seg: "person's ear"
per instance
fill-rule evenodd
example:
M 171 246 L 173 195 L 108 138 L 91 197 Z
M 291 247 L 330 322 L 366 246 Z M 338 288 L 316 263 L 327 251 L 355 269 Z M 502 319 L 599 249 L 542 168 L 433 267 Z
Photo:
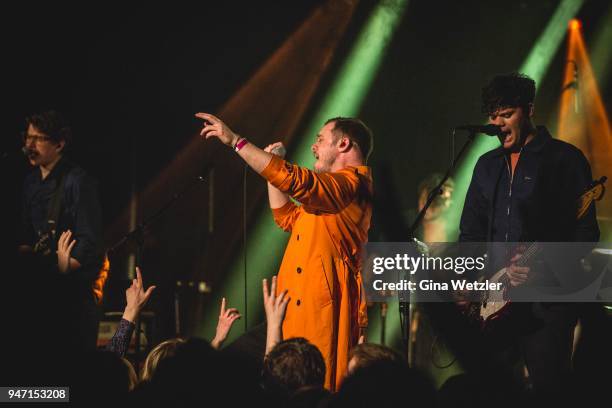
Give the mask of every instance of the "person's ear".
M 63 153 L 64 148 L 66 143 L 65 140 L 60 140 L 62 141 L 57 142 L 56 147 L 56 151 L 59 153 Z
M 350 138 L 343 136 L 342 136 L 338 142 L 337 147 L 340 152 L 344 152 L 348 151 L 351 147 L 352 142 Z
M 531 118 L 533 117 L 534 113 L 534 105 L 535 104 L 532 103 L 528 104 L 529 116 Z

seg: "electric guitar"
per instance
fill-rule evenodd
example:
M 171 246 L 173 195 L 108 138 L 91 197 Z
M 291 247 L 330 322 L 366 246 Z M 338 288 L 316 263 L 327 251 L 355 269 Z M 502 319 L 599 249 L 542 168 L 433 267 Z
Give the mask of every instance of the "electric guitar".
M 479 304 L 475 304 L 479 307 L 478 315 L 483 325 L 499 318 L 507 312 L 510 301 L 505 298 L 503 291 L 499 291 L 489 290 L 483 294 L 483 299 Z M 587 212 L 592 202 L 601 200 L 605 192 L 605 188 L 604 184 L 608 178 L 604 176 L 598 180 L 594 181 L 589 189 L 578 198 L 577 207 L 576 219 L 582 218 Z M 518 266 L 526 266 L 541 252 L 541 247 L 537 242 L 533 242 L 526 247 L 521 257 L 515 264 Z M 510 280 L 507 274 L 507 268 L 503 268 L 488 279 L 492 283 L 502 283 L 502 287 L 507 288 L 510 286 Z M 473 310 L 470 314 L 475 314 Z

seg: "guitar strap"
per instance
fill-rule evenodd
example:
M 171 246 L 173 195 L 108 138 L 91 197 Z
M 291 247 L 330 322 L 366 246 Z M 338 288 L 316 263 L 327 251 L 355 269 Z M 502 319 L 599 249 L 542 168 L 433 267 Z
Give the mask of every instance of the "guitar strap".
M 47 232 L 51 233 L 54 238 L 55 234 L 63 200 L 62 199 L 64 194 L 65 180 L 66 179 L 65 175 L 67 172 L 62 162 L 62 168 L 58 169 L 59 173 L 56 187 L 54 191 L 51 199 L 49 204 L 47 218 Z

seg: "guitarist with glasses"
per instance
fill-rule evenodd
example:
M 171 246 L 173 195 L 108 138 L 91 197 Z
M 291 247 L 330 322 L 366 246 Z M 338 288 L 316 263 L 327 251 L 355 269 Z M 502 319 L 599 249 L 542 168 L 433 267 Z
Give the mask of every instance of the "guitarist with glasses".
M 19 237 L 18 250 L 23 261 L 22 265 L 27 273 L 40 278 L 39 282 L 55 279 L 68 287 L 74 306 L 74 314 L 71 318 L 77 334 L 73 338 L 79 343 L 74 346 L 84 349 L 95 349 L 98 323 L 96 289 L 101 289 L 105 276 L 100 276 L 103 258 L 101 251 L 101 211 L 96 182 L 80 168 L 65 157 L 65 151 L 71 140 L 72 135 L 70 126 L 57 111 L 46 111 L 29 116 L 26 120 L 26 129 L 23 135 L 23 151 L 33 169 L 24 182 L 22 202 L 22 219 Z M 70 251 L 65 251 L 70 244 Z
M 600 235 L 593 203 L 580 218 L 576 217 L 577 199 L 591 186 L 592 178 L 590 165 L 581 151 L 572 145 L 553 138 L 545 127 L 533 125 L 535 82 L 527 76 L 514 73 L 495 77 L 482 89 L 482 110 L 488 117 L 489 124 L 500 126 L 500 147 L 483 154 L 476 163 L 462 213 L 459 240 L 463 242 L 597 242 Z M 532 303 L 515 305 L 522 310 L 526 309 L 532 324 L 520 325 L 512 332 L 511 346 L 521 357 L 528 371 L 529 379 L 535 391 L 542 394 L 555 393 L 569 380 L 571 371 L 572 337 L 577 318 L 576 306 L 571 304 Z M 532 277 L 534 271 L 519 260 L 523 254 L 519 251 L 512 254 L 489 254 L 489 270 L 496 271 L 505 266 L 509 288 L 519 287 Z

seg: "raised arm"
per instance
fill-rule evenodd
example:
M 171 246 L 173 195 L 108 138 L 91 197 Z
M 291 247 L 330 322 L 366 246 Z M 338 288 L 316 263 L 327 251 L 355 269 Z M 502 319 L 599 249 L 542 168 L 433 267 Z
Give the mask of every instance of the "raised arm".
M 261 174 L 265 178 L 273 185 L 293 198 L 312 209 L 328 213 L 335 213 L 341 211 L 360 195 L 365 199 L 372 193 L 365 189 L 368 182 L 360 180 L 365 176 L 358 173 L 355 167 L 351 167 L 335 172 L 327 172 L 319 173 L 287 162 L 277 157 L 273 157 L 270 163 Z
M 203 136 L 207 139 L 212 137 L 216 137 L 224 144 L 234 148 L 242 138 L 231 130 L 227 125 L 218 118 L 213 115 L 205 113 L 198 113 L 194 116 L 204 120 L 204 126 L 200 133 Z M 265 151 L 250 143 L 247 143 L 240 148 L 238 153 L 251 168 L 258 173 L 262 173 L 274 155 Z
M 108 344 L 107 349 L 122 357 L 124 356 L 128 348 L 135 326 L 135 322 L 140 312 L 144 308 L 156 286 L 150 286 L 145 292 L 143 284 L 140 268 L 136 267 L 137 278 L 133 280 L 132 284 L 126 291 L 126 306 L 120 323 L 115 333 Z
M 262 285 L 264 305 L 266 316 L 267 326 L 266 349 L 265 354 L 267 355 L 277 344 L 283 340 L 282 327 L 288 303 L 290 298 L 287 294 L 287 290 L 283 291 L 279 296 L 276 296 L 276 275 L 272 279 L 271 287 L 269 291 L 267 278 L 263 280 Z
M 211 346 L 216 349 L 219 349 L 226 339 L 235 321 L 241 318 L 238 309 L 234 308 L 226 308 L 226 299 L 224 296 L 222 299 L 218 321 L 215 336 L 211 342 Z
M 281 191 L 269 182 L 267 183 L 268 189 L 268 193 L 270 208 L 275 209 L 281 208 L 287 204 L 290 200 L 289 195 Z M 284 159 L 284 148 L 282 142 L 278 142 L 267 146 L 263 151 L 274 154 Z
M 313 208 L 325 212 L 336 212 L 346 207 L 360 193 L 366 194 L 370 192 L 361 191 L 361 177 L 354 168 L 349 168 L 336 172 L 327 172 L 319 173 L 289 163 L 277 156 L 258 148 L 236 134 L 224 123 L 218 118 L 213 115 L 205 113 L 199 113 L 195 116 L 204 120 L 205 124 L 200 134 L 207 138 L 216 137 L 223 143 L 229 146 L 236 147 L 240 156 L 249 166 L 263 177 L 268 180 L 270 184 L 280 191 Z M 274 194 L 274 205 L 280 204 L 282 200 L 278 194 Z

